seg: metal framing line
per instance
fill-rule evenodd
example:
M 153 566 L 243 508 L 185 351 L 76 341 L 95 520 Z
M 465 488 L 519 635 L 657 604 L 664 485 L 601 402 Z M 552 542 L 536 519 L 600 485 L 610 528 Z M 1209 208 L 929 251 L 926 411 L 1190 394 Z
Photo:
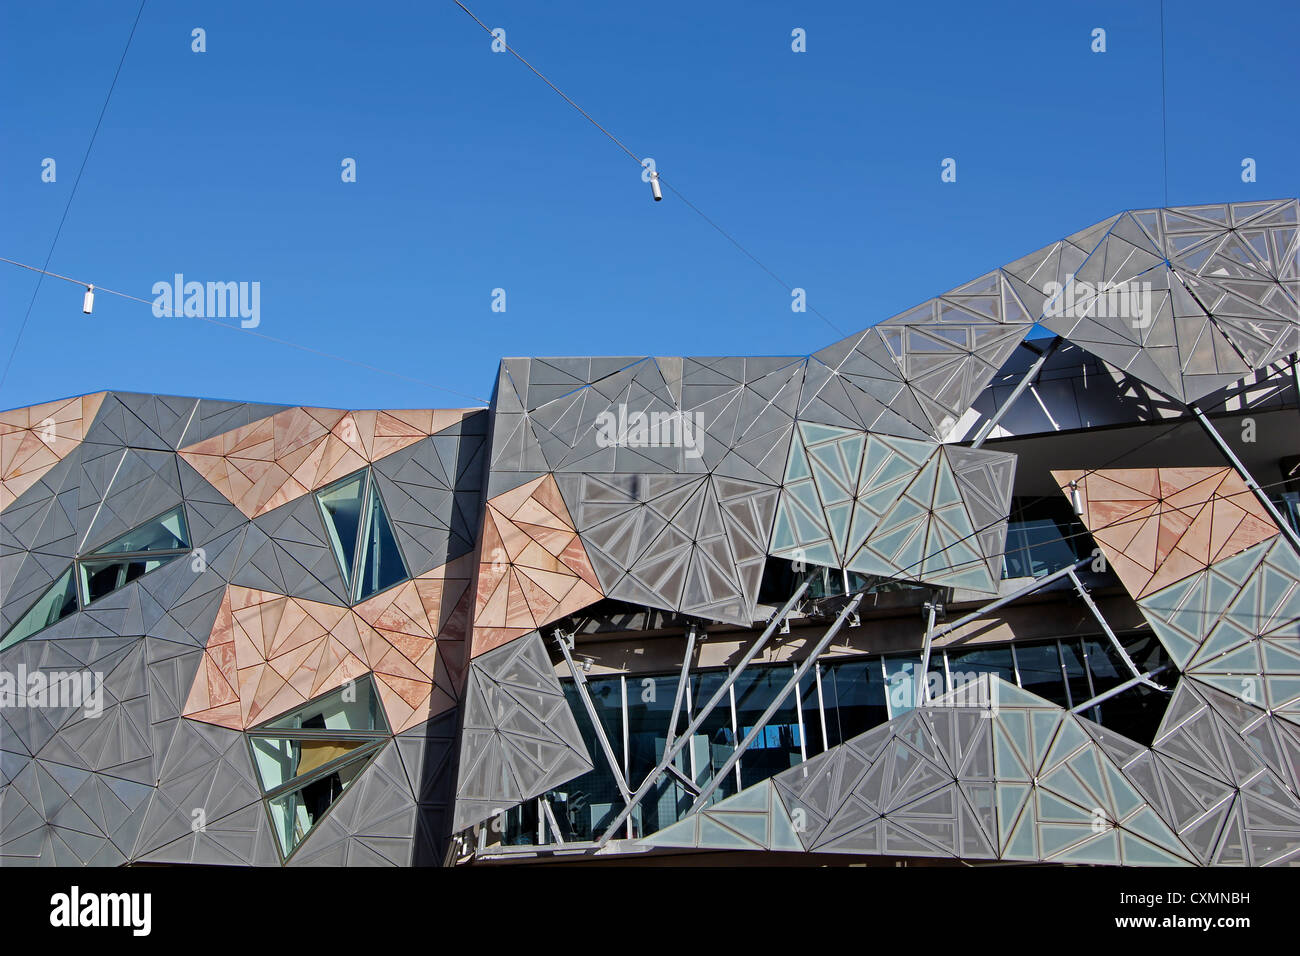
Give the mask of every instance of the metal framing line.
M 626 804 L 630 798 L 630 792 L 621 769 L 618 764 L 601 721 L 587 690 L 585 677 L 576 666 L 571 655 L 567 637 L 557 629 L 553 634 L 574 678 L 575 686 L 583 702 L 607 761 Z
M 549 801 L 543 795 L 538 797 L 538 799 L 545 814 L 545 818 L 549 824 L 556 841 L 555 845 L 565 846 L 565 841 Z
M 1224 454 L 1243 480 L 1266 510 L 1296 552 L 1300 555 L 1300 536 L 1277 510 L 1275 506 L 1258 484 L 1205 414 L 1196 403 L 1189 403 L 1188 407 L 1207 433 Z
M 665 746 L 671 745 L 675 738 L 678 719 L 690 671 L 691 662 L 693 657 L 697 631 L 696 627 L 693 623 L 687 630 L 685 650 L 666 739 Z
M 1058 336 L 1039 356 L 1026 372 L 1019 383 L 1008 397 L 978 431 L 970 447 L 977 450 L 996 427 L 1005 414 L 1034 381 L 1044 365 L 1063 340 Z M 1025 345 L 1027 340 L 1022 340 L 1021 344 Z
M 928 618 L 926 630 L 924 636 L 920 672 L 918 676 L 922 686 L 921 693 L 921 699 L 925 702 L 929 702 L 928 676 L 932 645 L 932 640 L 938 603 L 936 595 L 932 594 L 930 599 L 925 606 L 928 612 Z M 945 686 L 947 682 L 946 667 L 945 661 Z
M 811 581 L 806 577 L 783 607 L 777 612 L 762 633 L 732 670 L 712 697 L 699 711 L 682 734 L 670 745 L 666 745 L 664 755 L 638 788 L 622 811 L 614 819 L 596 844 L 598 848 L 607 844 L 624 820 L 628 819 L 635 808 L 663 774 L 665 770 L 716 706 L 728 692 L 743 671 L 762 649 L 805 593 Z
M 933 638 L 937 639 L 1012 602 L 1037 591 L 1049 584 L 1066 576 L 1094 559 L 1090 556 L 1078 560 L 1073 564 L 1034 581 L 1013 593 L 997 599 L 949 624 L 942 626 L 934 633 Z
M 691 814 L 701 810 L 732 768 L 737 766 L 742 755 L 765 728 L 767 723 L 783 703 L 809 669 L 815 665 L 820 654 L 829 645 L 843 625 L 861 602 L 863 595 L 860 591 L 841 610 L 835 621 L 814 647 L 782 689 L 771 702 L 748 733 L 709 782 L 701 790 L 690 809 Z
M 1152 680 L 1154 676 L 1168 669 L 1172 665 L 1163 665 L 1116 686 L 1070 709 L 1070 713 L 1076 715 L 1101 703 L 1139 684 L 1148 684 L 1157 687 Z
M 1069 568 L 1069 577 L 1074 585 L 1076 591 L 1106 635 L 1134 677 L 1142 679 L 1142 672 L 1138 669 L 1095 603 L 1074 570 Z M 1153 682 L 1147 681 L 1153 688 L 1162 691 L 1168 690 Z

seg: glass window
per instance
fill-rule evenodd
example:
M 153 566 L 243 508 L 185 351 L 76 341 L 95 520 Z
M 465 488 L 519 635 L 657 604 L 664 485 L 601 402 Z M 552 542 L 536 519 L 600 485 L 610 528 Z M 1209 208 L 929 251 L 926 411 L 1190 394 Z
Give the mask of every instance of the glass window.
M 880 657 L 870 656 L 822 665 L 822 687 L 828 743 L 831 747 L 857 736 L 886 721 L 888 717 L 883 674 Z
M 1145 685 L 1136 685 L 1097 705 L 1087 716 L 1130 739 L 1149 746 L 1153 742 L 1170 697 Z M 1100 694 L 1132 678 L 1131 672 L 1108 641 L 1089 642 L 1088 659 L 1096 692 Z M 1151 633 L 1123 638 L 1125 649 L 1141 674 L 1172 663 L 1160 642 Z M 1152 679 L 1168 688 L 1177 680 L 1177 670 L 1167 669 Z
M 1009 522 L 1007 546 L 1005 557 L 1006 577 L 1042 577 L 1077 561 L 1069 541 L 1063 540 L 1062 530 L 1054 521 L 1046 519 Z
M 1067 502 L 1062 499 L 1051 498 L 1040 501 L 1013 500 L 1004 560 L 1004 577 L 1041 577 L 1067 566 L 1092 551 L 1092 540 Z
M 351 783 L 358 777 L 376 751 L 372 748 L 350 762 L 335 768 L 332 772 L 316 778 L 302 786 L 268 798 L 267 803 L 282 855 L 286 857 L 290 855 Z
M 369 469 L 363 469 L 317 492 L 317 498 L 329 540 L 345 584 L 354 603 L 407 580 L 409 576 L 391 527 L 376 482 L 371 478 Z
M 188 550 L 188 535 L 183 510 L 179 507 L 157 517 L 93 552 L 97 555 L 178 550 Z
M 921 701 L 919 674 L 921 662 L 919 655 L 897 655 L 884 658 L 886 697 L 890 717 L 894 718 L 915 708 Z
M 1094 696 L 1089 679 L 1088 671 L 1084 661 L 1081 641 L 1077 639 L 1060 641 L 1062 658 L 1067 686 L 1070 696 L 1069 708 L 1073 708 L 1085 702 Z M 1095 719 L 1093 714 L 1087 712 L 1084 716 Z
M 1051 643 L 1015 646 L 1015 656 L 1020 678 L 1020 686 L 1037 696 L 1067 708 L 1069 699 L 1065 688 L 1057 642 Z
M 561 680 L 568 704 L 593 762 L 593 769 L 546 794 L 565 841 L 592 840 L 602 835 L 624 804 L 616 779 L 608 764 L 583 702 L 571 678 Z M 587 688 L 616 760 L 623 764 L 623 715 L 620 677 L 587 679 Z M 526 801 L 534 806 L 520 821 L 506 820 L 506 842 L 535 843 L 537 826 L 531 815 L 535 811 L 535 801 Z M 670 694 L 667 706 L 671 707 L 672 698 Z M 636 786 L 643 777 L 631 784 Z
M 182 508 L 177 507 L 128 532 L 106 545 L 93 551 L 78 562 L 82 603 L 89 603 L 124 586 L 188 552 L 188 534 Z
M 678 683 L 677 676 L 646 677 L 632 676 L 627 679 L 628 759 L 628 784 L 634 791 L 655 768 L 663 757 Z M 665 773 L 633 812 L 633 833 L 638 836 L 649 835 L 675 822 L 689 810 L 694 796 L 670 773 Z M 689 779 L 689 751 L 684 747 L 674 759 L 674 766 Z M 685 730 L 689 719 L 683 694 L 682 709 L 675 728 L 678 734 Z
M 70 566 L 55 582 L 13 626 L 0 642 L 0 650 L 6 649 L 75 612 L 78 606 L 73 576 L 73 570 Z
M 365 524 L 361 547 L 361 577 L 357 596 L 360 600 L 400 583 L 408 577 L 407 572 L 376 487 L 372 487 L 367 520 Z
M 948 649 L 948 668 L 953 688 L 977 682 L 982 674 L 993 674 L 1015 686 L 1016 680 L 1010 645 L 998 647 L 982 647 L 952 648 Z
M 385 720 L 372 684 L 369 680 L 358 680 L 294 711 L 262 725 L 262 729 L 271 730 L 317 729 L 322 730 L 361 731 L 384 730 Z
M 257 768 L 265 791 L 274 790 L 297 777 L 305 775 L 366 745 L 367 741 L 350 739 L 299 739 L 264 736 L 251 736 L 250 738 Z
M 800 763 L 802 759 L 802 735 L 795 695 L 792 691 L 785 699 L 742 755 L 740 761 L 742 786 L 747 787 Z M 735 683 L 737 731 L 741 741 L 747 737 L 763 713 L 794 675 L 794 666 L 787 665 L 745 669 Z
M 346 586 L 351 587 L 352 572 L 355 562 L 356 544 L 361 524 L 361 518 L 367 473 L 363 470 L 317 492 L 317 499 L 324 517 L 326 530 L 340 568 Z
M 156 569 L 166 563 L 169 559 L 158 557 L 141 557 L 132 560 L 116 559 L 85 560 L 79 563 L 83 598 L 88 604 L 130 583 L 147 573 Z
M 809 671 L 800 682 L 799 690 L 804 730 L 804 745 L 806 756 L 810 758 L 823 752 L 826 748 L 822 711 L 819 701 L 817 675 L 822 666 L 818 664 L 814 669 Z M 823 674 L 823 683 L 827 679 Z
M 693 753 L 696 783 L 702 786 L 714 776 L 735 750 L 736 734 L 732 719 L 732 711 L 729 697 L 724 693 L 721 700 L 698 728 L 689 745 Z M 711 671 L 691 677 L 691 695 L 693 714 L 697 714 L 719 689 L 726 677 L 726 671 Z M 737 792 L 735 772 L 727 774 L 715 792 L 714 802 Z
M 247 736 L 254 763 L 282 856 L 287 858 L 388 741 L 388 728 L 378 704 L 372 678 L 365 677 L 250 731 Z
M 178 507 L 156 517 L 74 562 L 19 620 L 0 641 L 0 651 L 13 645 L 98 599 L 134 581 L 144 575 L 189 552 L 188 532 L 182 507 Z
M 1300 532 L 1300 492 L 1286 491 L 1272 499 L 1283 517 L 1294 530 Z M 1284 468 L 1290 467 L 1284 464 Z

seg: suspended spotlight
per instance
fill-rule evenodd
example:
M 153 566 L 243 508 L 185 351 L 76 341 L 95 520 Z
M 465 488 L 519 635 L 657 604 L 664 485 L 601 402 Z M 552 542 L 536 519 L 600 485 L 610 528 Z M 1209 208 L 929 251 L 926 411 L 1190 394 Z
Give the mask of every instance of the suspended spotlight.
M 1084 510 L 1082 496 L 1076 480 L 1071 480 L 1069 483 L 1071 500 L 1076 516 L 1083 516 Z
M 649 180 L 652 190 L 653 197 L 655 202 L 662 201 L 663 196 L 660 185 L 658 181 L 658 172 L 652 170 L 649 174 Z
M 93 310 L 94 298 L 94 284 L 88 286 L 83 299 L 83 314 L 91 314 Z

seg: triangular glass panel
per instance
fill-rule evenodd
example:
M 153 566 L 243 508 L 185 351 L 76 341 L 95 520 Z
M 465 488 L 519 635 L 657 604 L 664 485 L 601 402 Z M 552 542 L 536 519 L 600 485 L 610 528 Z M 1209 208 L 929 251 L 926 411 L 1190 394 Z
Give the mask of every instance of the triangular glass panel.
M 148 552 L 188 550 L 189 546 L 188 532 L 183 510 L 180 506 L 163 514 L 130 531 L 106 545 L 90 553 L 90 556 Z
M 345 583 L 350 590 L 362 515 L 367 479 L 367 471 L 360 471 L 318 491 L 316 495 L 324 520 L 326 531 Z
M 409 576 L 375 481 L 369 480 L 369 469 L 363 469 L 338 481 L 316 493 L 330 543 L 353 603 L 362 600 L 407 580 Z
M 371 679 L 366 677 L 321 697 L 250 731 L 248 737 L 253 762 L 282 855 L 287 859 L 389 740 L 389 731 Z
M 187 553 L 189 548 L 188 531 L 183 509 L 179 506 L 137 527 L 84 557 L 78 563 L 82 603 L 88 604 Z
M 372 482 L 367 518 L 363 529 L 360 550 L 360 563 L 356 599 L 361 600 L 404 581 L 409 577 L 376 487 Z
M 366 677 L 350 683 L 309 703 L 254 728 L 254 732 L 338 731 L 387 735 L 389 731 L 379 698 L 370 679 Z
M 72 570 L 70 566 L 58 579 L 10 629 L 0 641 L 0 650 L 6 649 L 22 641 L 41 630 L 76 612 L 78 607 Z

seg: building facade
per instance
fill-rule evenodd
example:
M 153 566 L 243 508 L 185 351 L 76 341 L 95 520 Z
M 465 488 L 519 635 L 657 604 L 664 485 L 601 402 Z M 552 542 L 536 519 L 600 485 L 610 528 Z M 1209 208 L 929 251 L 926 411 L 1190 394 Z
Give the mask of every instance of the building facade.
M 0 414 L 0 865 L 418 865 L 783 863 L 1283 865 L 1300 863 L 1300 208 L 1295 200 L 1126 211 L 807 356 L 504 358 L 488 409 L 349 411 L 102 391 Z

